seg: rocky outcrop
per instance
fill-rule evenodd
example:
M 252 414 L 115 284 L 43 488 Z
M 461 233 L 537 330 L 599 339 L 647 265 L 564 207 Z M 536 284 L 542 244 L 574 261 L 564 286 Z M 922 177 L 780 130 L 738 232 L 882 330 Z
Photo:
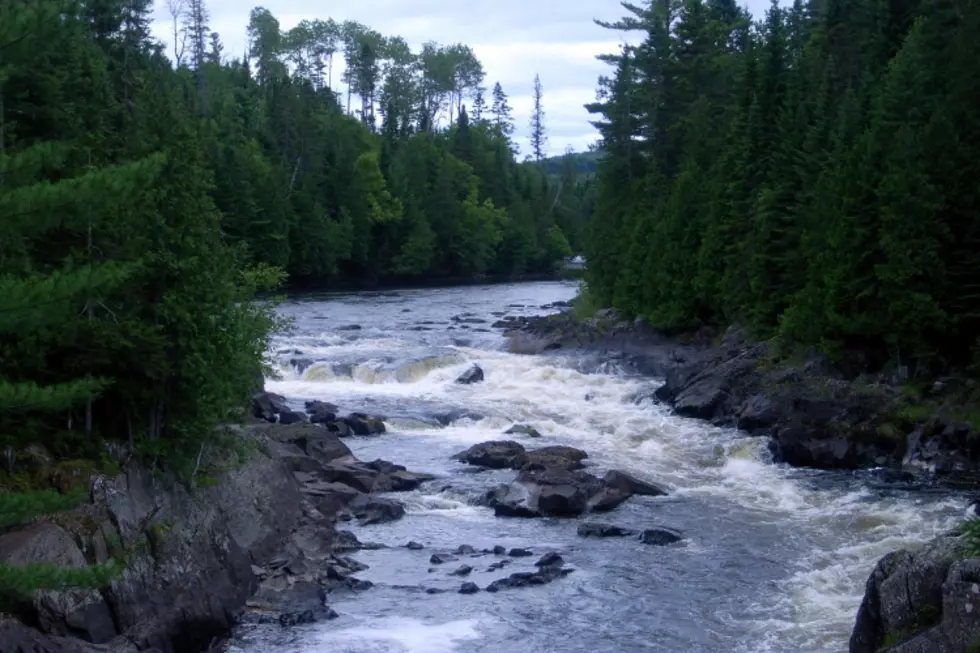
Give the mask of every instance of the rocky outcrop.
M 880 560 L 868 580 L 849 646 L 850 653 L 876 653 L 883 650 L 892 653 L 963 653 L 980 647 L 980 559 L 968 557 L 966 547 L 961 537 L 950 535 L 941 537 L 915 550 L 903 550 L 890 553 Z
M 532 517 L 547 516 L 566 517 L 577 516 L 589 511 L 601 512 L 611 510 L 630 497 L 630 493 L 606 486 L 599 478 L 585 472 L 560 468 L 522 470 L 513 483 L 501 486 L 489 492 L 487 502 L 497 516 L 516 517 Z
M 654 396 L 679 414 L 769 437 L 774 460 L 796 466 L 835 469 L 887 467 L 962 487 L 980 486 L 980 434 L 972 426 L 938 416 L 921 421 L 909 420 L 901 382 L 881 374 L 871 375 L 834 367 L 816 353 L 801 361 L 782 358 L 770 343 L 753 341 L 740 329 L 732 326 L 719 339 L 706 332 L 686 337 L 683 342 L 656 332 L 641 320 L 620 320 L 614 311 L 605 310 L 583 321 L 567 313 L 545 317 L 513 319 L 505 325 L 512 352 L 532 353 L 566 348 L 601 353 L 600 366 L 618 364 L 665 380 Z
M 461 384 L 468 385 L 481 382 L 486 378 L 483 369 L 478 365 L 474 364 L 465 372 L 456 379 L 456 384 Z
M 0 622 L 0 651 L 88 653 L 87 642 L 109 652 L 194 653 L 225 634 L 240 615 L 287 625 L 331 617 L 324 599 L 336 588 L 360 590 L 367 586 L 352 575 L 364 567 L 338 554 L 359 546 L 355 537 L 334 530 L 335 516 L 350 516 L 368 524 L 398 518 L 405 512 L 400 503 L 368 493 L 413 489 L 432 476 L 412 473 L 387 461 L 358 462 L 337 435 L 311 423 L 285 425 L 280 422 L 229 430 L 249 453 L 241 464 L 227 465 L 215 482 L 192 488 L 174 479 L 131 464 L 119 477 L 92 477 L 91 502 L 76 509 L 0 534 L 0 561 L 12 563 L 49 562 L 71 567 L 122 559 L 124 567 L 105 589 L 42 592 L 15 608 L 21 622 Z M 211 469 L 226 461 L 205 461 Z
M 563 445 L 550 446 L 528 451 L 521 444 L 514 441 L 488 441 L 473 446 L 466 450 L 455 455 L 455 459 L 474 465 L 495 469 L 538 470 L 550 468 L 579 469 L 583 466 L 582 461 L 588 458 L 588 453 L 579 449 Z

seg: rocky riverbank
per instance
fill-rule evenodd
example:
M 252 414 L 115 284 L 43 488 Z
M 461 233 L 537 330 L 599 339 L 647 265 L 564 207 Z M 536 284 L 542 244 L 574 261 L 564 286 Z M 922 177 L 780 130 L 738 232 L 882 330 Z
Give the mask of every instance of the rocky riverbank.
M 773 459 L 795 466 L 834 469 L 885 468 L 890 479 L 913 483 L 937 481 L 955 487 L 972 488 L 980 485 L 980 434 L 969 422 L 957 420 L 956 412 L 942 409 L 943 382 L 936 382 L 923 397 L 910 394 L 907 385 L 883 375 L 846 375 L 817 356 L 801 360 L 781 357 L 771 342 L 752 342 L 741 329 L 732 327 L 719 337 L 692 337 L 682 341 L 661 335 L 641 321 L 621 321 L 613 311 L 602 311 L 590 319 L 578 320 L 569 312 L 538 318 L 519 318 L 500 323 L 507 331 L 512 351 L 526 353 L 566 350 L 589 350 L 644 374 L 666 379 L 655 395 L 680 415 L 770 436 Z
M 0 535 L 0 561 L 13 564 L 52 563 L 73 568 L 115 559 L 125 564 L 122 572 L 103 590 L 46 591 L 7 607 L 10 613 L 0 620 L 0 650 L 4 653 L 128 653 L 132 652 L 189 653 L 206 649 L 240 620 L 278 623 L 285 627 L 335 617 L 328 603 L 333 592 L 360 591 L 370 586 L 353 575 L 364 567 L 345 554 L 365 547 L 349 532 L 336 527 L 345 520 L 373 523 L 399 518 L 405 512 L 401 503 L 375 494 L 411 490 L 433 477 L 412 473 L 388 461 L 359 462 L 329 425 L 271 423 L 260 419 L 256 424 L 231 429 L 246 453 L 244 462 L 225 471 L 208 486 L 192 488 L 133 464 L 117 477 L 95 476 L 81 480 L 91 487 L 90 501 L 70 512 L 48 516 Z M 378 424 L 371 417 L 347 417 L 352 425 Z M 256 395 L 255 414 L 268 407 L 267 397 Z

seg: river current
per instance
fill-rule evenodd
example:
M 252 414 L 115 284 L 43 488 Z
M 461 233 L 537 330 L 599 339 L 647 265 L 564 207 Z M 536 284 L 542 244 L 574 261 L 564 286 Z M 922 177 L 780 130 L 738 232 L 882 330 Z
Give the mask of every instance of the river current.
M 339 619 L 292 629 L 256 625 L 238 631 L 232 650 L 242 653 L 551 653 L 842 653 L 847 643 L 866 580 L 878 558 L 892 550 L 926 540 L 954 526 L 963 514 L 965 498 L 944 493 L 910 492 L 875 485 L 872 475 L 792 469 L 769 462 L 765 440 L 678 417 L 648 398 L 660 381 L 632 375 L 592 355 L 561 352 L 540 357 L 507 353 L 505 338 L 490 325 L 504 315 L 547 314 L 543 306 L 575 296 L 576 283 L 553 282 L 309 296 L 291 299 L 281 310 L 295 319 L 294 330 L 274 344 L 283 378 L 267 381 L 267 389 L 285 395 L 299 407 L 311 398 L 386 417 L 386 435 L 346 440 L 362 460 L 382 458 L 440 477 L 417 491 L 395 496 L 406 504 L 407 515 L 395 523 L 352 528 L 361 540 L 388 546 L 353 556 L 371 567 L 356 575 L 375 584 L 367 591 L 330 598 Z M 575 534 L 579 520 L 495 518 L 491 509 L 473 505 L 473 498 L 515 474 L 505 471 L 474 472 L 450 456 L 476 443 L 497 438 L 514 423 L 529 423 L 545 436 L 524 445 L 568 444 L 589 451 L 590 473 L 619 468 L 669 487 L 669 497 L 636 497 L 597 520 L 636 529 L 664 526 L 684 532 L 684 543 L 663 547 L 648 546 L 632 539 L 587 540 Z M 536 553 L 557 550 L 577 572 L 546 586 L 464 596 L 455 593 L 461 581 L 428 564 L 432 551 L 451 551 L 460 545 L 528 547 Z M 532 563 L 489 572 L 486 558 L 475 561 L 470 580 L 482 587 Z M 453 380 L 475 362 L 485 370 L 486 381 L 466 387 Z M 426 546 L 415 552 L 401 546 L 412 539 Z M 289 359 L 309 359 L 297 368 Z M 427 595 L 428 588 L 451 590 Z

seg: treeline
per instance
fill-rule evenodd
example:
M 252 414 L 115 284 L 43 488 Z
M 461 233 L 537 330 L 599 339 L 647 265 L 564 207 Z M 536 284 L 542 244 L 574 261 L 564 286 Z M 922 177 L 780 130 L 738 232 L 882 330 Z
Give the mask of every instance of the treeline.
M 201 151 L 214 175 L 213 199 L 222 216 L 222 228 L 229 240 L 246 243 L 254 260 L 284 268 L 294 281 L 319 282 L 338 278 L 381 279 L 390 277 L 500 275 L 550 271 L 556 262 L 581 246 L 588 189 L 571 170 L 561 179 L 534 165 L 519 165 L 515 159 L 514 125 L 508 96 L 498 83 L 486 90 L 483 67 L 468 46 L 428 43 L 415 53 L 400 36 L 384 36 L 355 22 L 305 21 L 285 32 L 270 11 L 259 7 L 250 12 L 248 58 L 225 62 L 217 35 L 208 42 L 202 0 L 189 0 L 182 17 L 174 18 L 175 43 L 186 44 L 189 56 L 175 49 L 182 88 L 206 124 L 201 133 Z M 544 138 L 543 109 L 539 102 L 530 139 Z M 342 91 L 334 87 L 334 67 L 343 56 Z
M 732 0 L 651 0 L 610 28 L 642 31 L 642 42 L 607 58 L 616 72 L 601 81 L 595 112 L 606 156 L 600 166 L 596 215 L 588 248 L 590 290 L 598 301 L 643 316 L 659 327 L 678 330 L 738 322 L 751 326 L 760 337 L 781 336 L 786 342 L 819 347 L 838 357 L 861 352 L 867 365 L 895 364 L 915 375 L 976 361 L 980 323 L 980 84 L 976 81 L 980 53 L 980 4 L 973 0 L 804 0 L 774 5 L 758 23 Z
M 12 461 L 25 446 L 39 443 L 60 454 L 92 449 L 99 440 L 117 440 L 159 459 L 177 455 L 198 462 L 219 421 L 241 413 L 276 320 L 269 307 L 250 301 L 257 291 L 277 285 L 287 275 L 297 282 L 424 276 L 465 276 L 550 271 L 556 262 L 581 247 L 590 191 L 572 167 L 549 175 L 540 162 L 516 163 L 509 100 L 499 84 L 485 94 L 483 68 L 468 47 L 428 45 L 414 54 L 401 38 L 382 36 L 359 24 L 312 21 L 284 32 L 270 12 L 257 7 L 250 15 L 248 57 L 229 61 L 222 53 L 220 37 L 209 30 L 204 0 L 172 0 L 174 51 L 168 52 L 149 35 L 151 0 L 16 0 L 4 4 L 0 33 L 0 444 Z M 343 93 L 331 88 L 335 55 L 345 59 Z M 537 142 L 544 142 L 544 113 L 538 84 Z

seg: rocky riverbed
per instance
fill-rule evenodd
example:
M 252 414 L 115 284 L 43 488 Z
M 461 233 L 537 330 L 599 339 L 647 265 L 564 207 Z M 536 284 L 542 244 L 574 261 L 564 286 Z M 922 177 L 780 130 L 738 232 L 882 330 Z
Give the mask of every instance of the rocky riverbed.
M 743 653 L 838 653 L 910 645 L 897 651 L 953 650 L 973 632 L 966 619 L 963 541 L 946 534 L 960 522 L 970 496 L 932 481 L 954 475 L 886 460 L 888 471 L 849 449 L 835 458 L 823 428 L 832 418 L 813 408 L 800 419 L 790 385 L 786 401 L 766 395 L 771 361 L 734 330 L 722 338 L 679 344 L 608 313 L 584 324 L 563 313 L 576 287 L 571 284 L 525 284 L 300 298 L 283 309 L 298 325 L 271 353 L 279 372 L 253 400 L 253 423 L 236 431 L 249 454 L 242 465 L 228 467 L 215 484 L 191 490 L 132 468 L 119 479 L 94 479 L 93 503 L 82 511 L 3 535 L 2 559 L 24 559 L 56 549 L 62 561 L 96 561 L 118 544 L 127 553 L 128 571 L 105 592 L 45 596 L 0 626 L 0 651 L 189 651 L 211 646 L 232 653 L 337 651 L 347 653 L 514 653 L 525 650 L 606 653 L 628 650 Z M 801 458 L 786 455 L 796 422 Z M 939 447 L 929 460 L 953 460 L 950 447 Z M 749 422 L 749 405 L 772 421 Z M 920 648 L 939 640 L 947 649 Z

